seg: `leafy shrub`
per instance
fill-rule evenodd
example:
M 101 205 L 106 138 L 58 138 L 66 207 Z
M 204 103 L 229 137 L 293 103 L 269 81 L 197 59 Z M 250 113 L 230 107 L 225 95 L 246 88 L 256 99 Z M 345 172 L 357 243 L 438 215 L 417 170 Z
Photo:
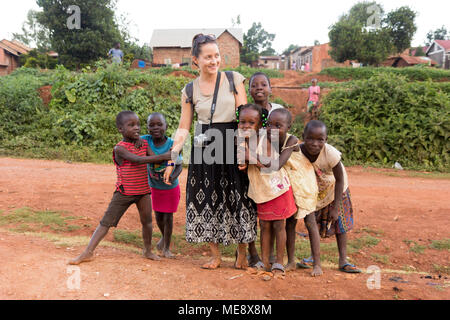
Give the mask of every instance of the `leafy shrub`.
M 245 78 L 249 80 L 252 75 L 257 72 L 262 72 L 266 74 L 269 78 L 283 78 L 284 74 L 279 71 L 270 69 L 258 69 L 245 66 L 240 66 L 236 68 L 226 68 L 223 70 L 232 70 L 241 73 Z
M 405 77 L 388 74 L 379 74 L 367 80 L 355 81 L 350 89 L 337 89 L 329 93 L 325 98 L 320 117 L 328 126 L 330 143 L 334 145 L 343 152 L 345 161 L 360 163 L 391 165 L 398 160 L 404 167 L 432 169 L 449 171 L 449 155 L 448 157 L 450 124 L 449 116 L 450 108 L 450 94 L 430 81 L 409 83 Z
M 336 67 L 324 69 L 320 74 L 324 75 L 328 75 L 338 79 L 348 79 L 359 80 L 368 79 L 376 75 L 381 74 L 401 75 L 406 77 L 407 79 L 415 81 L 424 81 L 430 79 L 434 81 L 450 80 L 450 70 L 438 69 L 427 67 L 418 66 L 414 67 L 401 68 L 385 67 L 364 67 L 360 68 L 342 67 Z

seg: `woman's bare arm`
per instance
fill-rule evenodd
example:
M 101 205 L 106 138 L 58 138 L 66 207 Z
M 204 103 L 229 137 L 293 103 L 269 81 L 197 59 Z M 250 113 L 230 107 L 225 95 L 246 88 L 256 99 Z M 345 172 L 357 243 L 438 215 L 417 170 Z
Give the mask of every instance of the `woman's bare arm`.
M 193 109 L 190 103 L 186 102 L 187 97 L 182 93 L 181 103 L 181 107 L 182 107 L 180 119 L 178 128 L 174 139 L 174 143 L 172 149 L 173 152 L 180 153 L 187 138 L 188 138 L 192 123 L 194 115 L 193 113 Z

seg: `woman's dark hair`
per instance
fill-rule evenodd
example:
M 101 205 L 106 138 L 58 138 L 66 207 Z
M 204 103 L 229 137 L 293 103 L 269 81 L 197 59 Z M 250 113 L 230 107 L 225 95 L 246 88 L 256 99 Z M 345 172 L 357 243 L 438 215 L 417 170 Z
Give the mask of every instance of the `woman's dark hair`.
M 192 43 L 192 52 L 191 50 L 192 55 L 198 58 L 201 50 L 201 46 L 208 43 L 213 43 L 217 44 L 217 40 L 215 36 L 213 35 L 205 35 L 201 33 L 194 36 Z
M 271 86 L 270 78 L 264 73 L 262 72 L 257 72 L 255 73 L 251 76 L 251 77 L 249 81 L 249 90 L 250 90 L 252 83 L 255 77 L 260 76 L 264 76 L 267 80 L 270 88 Z
M 268 111 L 260 106 L 256 104 L 245 104 L 247 105 L 242 105 L 238 107 L 236 112 L 237 122 L 239 122 L 239 115 L 243 110 L 247 109 L 251 109 L 256 111 L 259 113 L 261 122 L 263 127 L 267 127 L 266 126 L 268 115 Z

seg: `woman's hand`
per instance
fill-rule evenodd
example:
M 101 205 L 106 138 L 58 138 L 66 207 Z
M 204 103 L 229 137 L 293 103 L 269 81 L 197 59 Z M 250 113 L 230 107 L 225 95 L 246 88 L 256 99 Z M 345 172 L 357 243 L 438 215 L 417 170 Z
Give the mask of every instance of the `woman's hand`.
M 168 165 L 165 169 L 163 179 L 164 177 L 164 183 L 168 185 L 172 185 L 172 183 L 170 177 L 174 169 L 174 168 L 173 164 L 172 166 Z

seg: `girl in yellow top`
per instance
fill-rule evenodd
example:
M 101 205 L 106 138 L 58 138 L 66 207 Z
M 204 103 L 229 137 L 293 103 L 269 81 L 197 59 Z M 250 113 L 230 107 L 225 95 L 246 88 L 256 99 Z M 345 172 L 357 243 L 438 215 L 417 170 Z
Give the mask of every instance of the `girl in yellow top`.
M 353 227 L 353 211 L 348 183 L 347 173 L 341 161 L 341 153 L 331 145 L 327 144 L 327 130 L 325 125 L 322 121 L 313 120 L 306 125 L 303 135 L 304 142 L 301 146 L 301 151 L 310 161 L 314 167 L 318 181 L 319 193 L 317 206 L 315 216 L 318 222 L 321 223 L 321 235 L 324 237 L 329 237 L 335 234 L 339 252 L 339 270 L 348 273 L 358 273 L 362 272 L 354 265 L 347 262 L 347 234 Z M 315 257 L 304 260 L 298 266 L 304 268 L 309 268 L 311 263 L 314 263 Z M 320 245 L 320 237 L 317 242 L 314 238 L 314 244 L 310 243 L 312 248 Z

